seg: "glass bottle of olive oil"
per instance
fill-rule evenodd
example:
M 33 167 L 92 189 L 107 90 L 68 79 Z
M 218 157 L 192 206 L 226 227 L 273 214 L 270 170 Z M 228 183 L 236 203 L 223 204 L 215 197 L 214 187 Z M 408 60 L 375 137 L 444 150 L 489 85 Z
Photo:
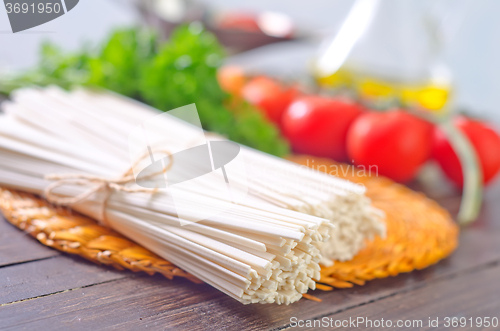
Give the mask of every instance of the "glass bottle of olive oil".
M 445 107 L 449 101 L 452 88 L 450 72 L 440 59 L 442 43 L 439 34 L 438 24 L 429 16 L 429 11 L 424 2 L 389 0 L 357 0 L 339 30 L 320 52 L 313 65 L 313 70 L 316 80 L 321 86 L 340 90 L 347 89 L 355 94 L 363 102 L 374 108 L 389 108 L 399 106 L 427 110 L 437 115 L 449 107 Z

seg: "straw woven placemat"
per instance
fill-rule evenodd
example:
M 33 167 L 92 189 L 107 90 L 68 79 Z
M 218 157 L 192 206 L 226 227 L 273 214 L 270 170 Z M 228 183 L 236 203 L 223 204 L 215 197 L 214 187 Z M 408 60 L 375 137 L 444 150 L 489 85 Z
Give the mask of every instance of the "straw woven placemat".
M 99 225 L 96 221 L 65 208 L 58 208 L 50 205 L 44 200 L 29 194 L 8 189 L 0 188 L 0 209 L 7 220 L 14 225 L 34 237 L 41 243 L 66 253 L 79 255 L 94 263 L 112 266 L 119 270 L 129 269 L 135 272 L 142 271 L 152 275 L 157 272 L 172 280 L 174 276 L 185 277 L 197 283 L 201 281 L 153 253 L 133 242 L 109 228 Z
M 374 238 L 352 261 L 336 262 L 333 266 L 321 269 L 321 280 L 317 287 L 323 290 L 331 290 L 335 287 L 342 288 L 351 287 L 355 284 L 362 285 L 368 280 L 396 275 L 400 273 L 424 268 L 448 256 L 458 245 L 458 228 L 448 213 L 435 202 L 403 186 L 381 177 L 359 176 L 357 171 L 337 171 L 336 175 L 367 186 L 367 195 L 372 199 L 373 205 L 386 213 L 387 238 Z M 42 244 L 70 254 L 76 254 L 98 264 L 109 265 L 121 270 L 143 271 L 151 275 L 157 272 L 170 279 L 175 276 L 187 278 L 195 282 L 200 282 L 198 279 L 112 230 L 100 225 L 95 221 L 66 209 L 51 206 L 43 200 L 32 195 L 7 189 L 0 189 L 0 209 L 9 222 L 34 237 Z M 328 160 L 315 159 L 313 167 L 322 170 L 336 166 L 337 170 L 347 166 L 334 163 Z M 305 156 L 295 156 L 290 159 L 297 163 L 309 165 Z
M 346 262 L 336 262 L 330 267 L 322 268 L 320 282 L 335 287 L 351 287 L 355 284 L 362 285 L 368 280 L 383 278 L 418 269 L 423 269 L 450 255 L 458 245 L 459 228 L 446 210 L 441 207 L 434 201 L 427 198 L 424 194 L 413 191 L 405 186 L 394 182 L 384 177 L 369 176 L 358 169 L 348 165 L 342 165 L 326 159 L 316 159 L 312 162 L 311 158 L 306 156 L 295 156 L 290 159 L 297 163 L 310 166 L 320 171 L 328 172 L 349 180 L 366 186 L 366 195 L 372 200 L 372 204 L 385 212 L 387 233 L 386 238 L 378 237 L 367 243 L 366 247 L 351 260 Z M 318 288 L 326 290 L 332 289 L 318 284 Z

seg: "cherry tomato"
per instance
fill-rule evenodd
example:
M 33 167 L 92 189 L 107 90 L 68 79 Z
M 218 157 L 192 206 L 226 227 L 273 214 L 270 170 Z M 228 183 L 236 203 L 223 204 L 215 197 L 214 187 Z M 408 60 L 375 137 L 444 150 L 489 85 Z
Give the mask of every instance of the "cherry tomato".
M 347 161 L 346 142 L 346 136 L 349 127 L 356 117 L 360 115 L 363 111 L 362 107 L 347 100 L 318 96 L 304 96 L 297 99 L 289 106 L 282 119 L 282 127 L 283 133 L 289 140 L 294 152 L 312 155 L 322 157 L 327 157 L 332 158 L 338 161 Z
M 251 104 L 257 106 L 267 117 L 271 121 L 278 124 L 281 122 L 281 118 L 283 113 L 299 92 L 293 87 L 289 88 L 283 86 L 276 81 L 268 77 L 260 76 L 252 79 L 243 87 L 242 94 L 245 100 L 246 100 Z
M 261 30 L 257 22 L 257 18 L 255 15 L 242 12 L 229 12 L 224 14 L 219 17 L 217 24 L 216 22 L 218 28 L 222 29 L 239 30 L 251 32 L 260 32 Z
M 232 65 L 228 65 L 222 67 L 218 69 L 217 73 L 217 77 L 220 87 L 225 91 L 232 94 L 239 95 L 245 83 L 246 79 L 244 71 L 241 67 Z
M 376 171 L 380 174 L 399 182 L 407 182 L 414 178 L 418 170 L 429 158 L 432 146 L 432 125 L 428 122 L 421 119 L 402 110 L 395 110 L 382 113 L 378 112 L 366 113 L 356 119 L 349 130 L 347 137 L 347 149 L 349 156 L 356 165 L 365 167 L 366 171 L 371 170 L 372 174 Z
M 469 119 L 463 116 L 460 116 L 454 119 L 454 124 L 460 131 L 466 135 L 473 146 L 479 159 L 480 166 L 482 170 L 484 185 L 488 184 L 500 170 L 500 138 L 499 134 L 486 124 L 475 120 Z M 459 159 L 448 140 L 445 134 L 437 126 L 434 131 L 433 147 L 432 156 L 438 163 L 445 174 L 459 187 L 463 188 L 463 175 Z

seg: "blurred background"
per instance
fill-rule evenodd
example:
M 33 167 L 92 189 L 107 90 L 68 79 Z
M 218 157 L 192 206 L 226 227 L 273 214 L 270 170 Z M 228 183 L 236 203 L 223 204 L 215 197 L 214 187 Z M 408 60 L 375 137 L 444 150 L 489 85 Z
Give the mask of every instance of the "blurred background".
M 459 218 L 467 222 L 475 219 L 479 211 L 482 187 L 497 180 L 500 172 L 500 137 L 497 127 L 500 123 L 497 107 L 500 102 L 500 43 L 496 37 L 500 32 L 500 2 L 493 0 L 316 0 L 306 1 L 150 0 L 85 0 L 59 18 L 28 30 L 12 34 L 6 11 L 0 12 L 0 93 L 7 95 L 17 88 L 29 85 L 59 85 L 65 88 L 83 85 L 109 89 L 166 111 L 196 102 L 204 129 L 219 133 L 234 141 L 280 157 L 301 154 L 325 158 L 366 168 L 375 167 L 376 173 L 402 183 L 422 182 L 433 198 L 443 194 L 462 192 L 464 200 Z
M 152 24 L 158 24 L 150 16 L 144 14 L 144 8 L 148 7 L 166 21 L 177 23 L 186 19 L 209 18 L 213 21 L 229 13 L 247 14 L 247 17 L 226 18 L 223 24 L 252 31 L 252 24 L 248 22 L 248 17 L 270 12 L 276 16 L 268 28 L 275 37 L 261 38 L 249 37 L 244 40 L 235 36 L 241 43 L 233 47 L 234 53 L 243 49 L 242 44 L 255 47 L 262 43 L 279 41 L 292 30 L 294 40 L 255 49 L 230 57 L 227 61 L 240 63 L 278 74 L 298 76 L 309 70 L 308 62 L 318 51 L 326 38 L 334 36 L 338 32 L 353 6 L 354 0 L 312 0 L 308 2 L 283 0 L 268 1 L 260 0 L 246 1 L 212 0 L 183 1 L 179 0 L 139 1 L 125 0 L 86 0 L 80 2 L 76 10 L 41 26 L 15 34 L 11 33 L 5 10 L 0 11 L 0 72 L 13 71 L 33 66 L 37 60 L 40 43 L 48 39 L 68 50 L 78 50 L 84 43 L 102 41 L 114 28 L 148 20 Z M 493 0 L 478 0 L 390 1 L 383 1 L 382 6 L 393 6 L 392 11 L 379 12 L 379 18 L 369 34 L 369 41 L 355 47 L 352 53 L 353 59 L 370 65 L 377 64 L 382 67 L 394 58 L 404 59 L 403 63 L 418 67 L 411 55 L 429 61 L 430 44 L 428 33 L 418 30 L 425 26 L 438 35 L 439 55 L 453 77 L 454 104 L 458 107 L 490 118 L 496 122 L 500 122 L 500 116 L 495 116 L 500 99 L 500 63 L 500 43 L 496 37 L 500 32 L 500 21 L 497 16 L 500 11 L 500 2 Z M 390 49 L 398 38 L 404 38 L 399 46 L 407 49 L 406 55 Z M 226 41 L 230 43 L 231 36 L 225 36 Z M 391 36 L 387 37 L 386 32 L 390 32 Z M 142 13 L 137 10 L 142 7 Z

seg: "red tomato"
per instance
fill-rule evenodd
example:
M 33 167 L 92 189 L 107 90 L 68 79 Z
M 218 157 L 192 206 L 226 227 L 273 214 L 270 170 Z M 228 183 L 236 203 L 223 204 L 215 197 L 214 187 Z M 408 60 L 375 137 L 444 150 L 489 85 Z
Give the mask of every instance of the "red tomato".
M 461 116 L 454 119 L 454 125 L 463 133 L 467 136 L 473 146 L 478 156 L 483 175 L 483 183 L 488 184 L 500 170 L 500 137 L 494 130 L 484 123 Z M 432 156 L 438 163 L 446 175 L 459 187 L 463 187 L 463 175 L 459 159 L 453 150 L 446 136 L 437 126 L 434 131 L 434 139 Z
M 228 65 L 222 67 L 218 69 L 217 73 L 217 77 L 219 84 L 224 91 L 237 95 L 239 95 L 245 83 L 246 79 L 243 69 L 238 66 Z
M 217 27 L 223 29 L 241 30 L 251 32 L 260 32 L 261 30 L 257 22 L 257 18 L 255 15 L 241 12 L 231 12 L 224 14 L 218 18 Z
M 286 88 L 274 80 L 268 77 L 260 76 L 261 77 L 256 77 L 251 80 L 243 87 L 242 94 L 245 100 L 246 100 L 251 104 L 256 106 L 264 112 L 268 119 L 275 123 L 279 124 L 283 113 L 299 92 L 294 88 Z
M 347 161 L 346 143 L 346 136 L 349 127 L 356 117 L 360 115 L 363 111 L 362 107 L 346 100 L 319 96 L 305 96 L 295 100 L 288 108 L 282 119 L 282 126 L 283 134 L 287 137 L 291 144 L 293 150 L 297 153 L 302 153 L 316 156 L 333 158 L 338 161 Z
M 381 113 L 366 113 L 358 117 L 351 126 L 347 136 L 347 149 L 349 156 L 355 164 L 373 172 L 377 170 L 379 174 L 400 182 L 406 182 L 414 178 L 418 170 L 430 157 L 432 142 L 432 125 L 428 122 L 401 110 L 397 110 Z

